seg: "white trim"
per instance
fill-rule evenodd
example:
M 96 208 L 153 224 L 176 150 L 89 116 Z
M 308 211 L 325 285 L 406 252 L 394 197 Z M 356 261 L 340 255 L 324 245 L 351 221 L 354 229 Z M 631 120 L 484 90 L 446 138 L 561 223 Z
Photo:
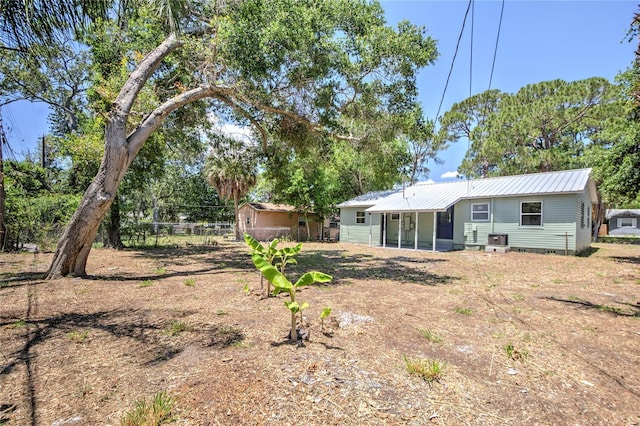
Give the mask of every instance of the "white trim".
M 544 218 L 543 214 L 544 210 L 543 206 L 544 204 L 542 200 L 539 201 L 530 200 L 526 201 L 520 201 L 519 220 L 519 226 L 527 228 L 542 228 L 544 224 Z M 522 208 L 525 203 L 529 204 L 538 203 L 540 204 L 540 213 L 523 213 Z M 523 224 L 523 216 L 537 216 L 540 215 L 540 224 L 532 225 L 527 225 Z
M 486 202 L 484 203 L 472 203 L 471 206 L 471 221 L 474 222 L 488 222 L 490 221 L 490 217 L 491 211 L 490 203 Z M 479 206 L 481 205 L 485 205 L 487 209 L 486 211 L 480 211 L 474 212 L 474 206 Z M 474 213 L 486 214 L 487 215 L 487 219 L 478 219 L 474 218 Z
M 365 211 L 363 210 L 361 211 L 356 211 L 355 214 L 355 224 L 358 225 L 366 225 L 366 218 Z M 357 221 L 362 218 L 362 222 Z M 363 214 L 361 215 L 363 216 L 359 216 L 359 213 Z
M 629 227 L 637 228 L 637 218 L 631 217 L 618 217 L 617 220 L 617 228 L 625 227 Z M 624 220 L 631 220 L 631 225 L 626 225 L 622 224 L 623 219 Z

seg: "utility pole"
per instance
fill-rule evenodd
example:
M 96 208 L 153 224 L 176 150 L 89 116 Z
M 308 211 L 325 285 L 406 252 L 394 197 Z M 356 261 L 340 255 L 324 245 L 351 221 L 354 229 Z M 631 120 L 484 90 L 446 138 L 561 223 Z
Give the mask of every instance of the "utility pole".
M 0 251 L 4 251 L 5 241 L 5 202 L 4 179 L 3 156 L 3 148 L 6 142 L 7 143 L 3 125 L 2 120 L 2 115 L 0 109 Z

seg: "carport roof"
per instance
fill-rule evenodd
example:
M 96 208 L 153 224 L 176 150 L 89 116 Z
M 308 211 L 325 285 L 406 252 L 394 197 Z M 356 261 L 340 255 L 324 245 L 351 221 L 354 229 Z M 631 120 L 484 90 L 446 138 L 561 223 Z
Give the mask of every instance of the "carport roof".
M 445 211 L 460 200 L 467 199 L 536 195 L 544 195 L 570 193 L 581 193 L 588 184 L 593 202 L 595 197 L 595 187 L 589 178 L 591 169 L 581 169 L 555 172 L 522 175 L 428 184 L 418 184 L 396 192 L 380 200 L 365 211 L 372 212 L 438 211 Z

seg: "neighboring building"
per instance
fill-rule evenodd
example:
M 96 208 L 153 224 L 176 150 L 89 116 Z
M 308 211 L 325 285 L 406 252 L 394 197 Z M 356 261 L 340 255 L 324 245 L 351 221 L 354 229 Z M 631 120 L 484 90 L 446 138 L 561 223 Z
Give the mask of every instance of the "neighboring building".
M 307 225 L 305 220 L 309 221 L 310 240 L 318 240 L 322 229 L 323 224 L 312 214 L 306 216 L 302 213 L 296 211 L 294 207 L 289 205 L 268 203 L 245 203 L 240 207 L 238 212 L 239 228 L 242 234 L 246 232 L 259 241 L 264 241 L 271 240 L 275 238 L 286 238 L 298 241 L 304 241 L 308 239 Z
M 341 214 L 340 241 L 374 245 L 437 250 L 498 248 L 502 251 L 510 250 L 547 253 L 574 254 L 589 247 L 591 239 L 591 208 L 597 201 L 595 185 L 590 176 L 590 169 L 554 172 L 429 184 L 419 184 L 404 189 L 367 194 L 340 204 Z
M 640 236 L 640 209 L 608 209 L 605 217 L 608 221 L 608 234 L 614 236 Z

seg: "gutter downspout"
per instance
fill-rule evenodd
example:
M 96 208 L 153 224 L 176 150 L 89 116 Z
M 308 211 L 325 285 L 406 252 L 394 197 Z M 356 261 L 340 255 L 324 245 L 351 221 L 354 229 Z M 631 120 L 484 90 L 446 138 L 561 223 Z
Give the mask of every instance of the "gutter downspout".
M 491 198 L 491 210 L 490 214 L 491 226 L 491 233 L 493 233 L 495 232 L 494 225 L 494 202 L 495 198 Z
M 382 217 L 382 221 L 383 235 L 382 234 L 383 240 L 383 248 L 386 248 L 386 238 L 387 234 L 386 230 L 387 220 L 387 213 L 385 212 L 383 212 L 381 216 Z
M 419 215 L 418 211 L 416 211 L 415 224 L 415 228 L 414 245 L 414 249 L 417 250 L 418 250 L 418 219 Z
M 398 224 L 399 222 L 398 229 L 398 249 L 402 248 L 401 247 L 402 229 L 403 213 L 399 213 L 399 219 Z
M 437 232 L 436 234 L 437 226 L 437 212 L 435 211 L 433 211 L 433 234 L 432 236 L 433 240 L 432 251 L 435 252 L 436 250 L 436 246 Z

